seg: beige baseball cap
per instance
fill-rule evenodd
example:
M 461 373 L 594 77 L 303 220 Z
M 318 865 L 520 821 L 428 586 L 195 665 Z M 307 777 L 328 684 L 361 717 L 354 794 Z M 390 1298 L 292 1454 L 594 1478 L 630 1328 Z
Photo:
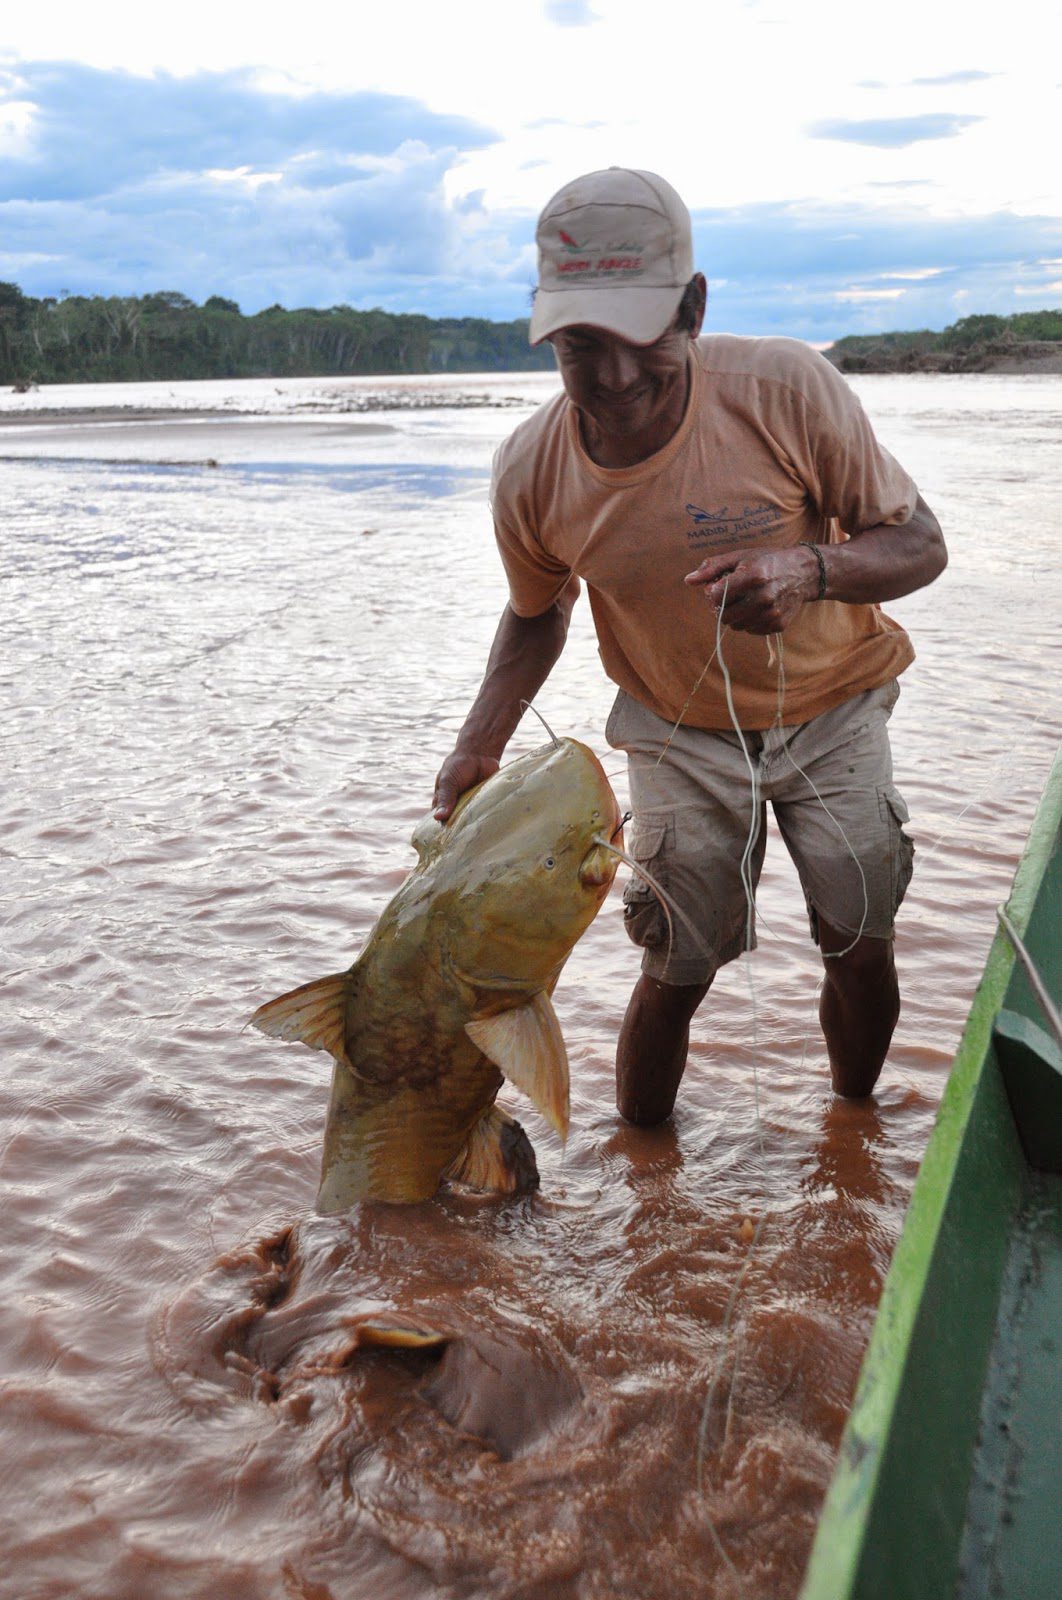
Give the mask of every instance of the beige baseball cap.
M 532 308 L 530 342 L 535 345 L 562 327 L 580 324 L 606 329 L 637 345 L 652 343 L 664 333 L 694 272 L 690 215 L 678 193 L 662 178 L 652 172 L 612 167 L 577 178 L 564 186 L 545 206 L 538 223 L 539 281 Z

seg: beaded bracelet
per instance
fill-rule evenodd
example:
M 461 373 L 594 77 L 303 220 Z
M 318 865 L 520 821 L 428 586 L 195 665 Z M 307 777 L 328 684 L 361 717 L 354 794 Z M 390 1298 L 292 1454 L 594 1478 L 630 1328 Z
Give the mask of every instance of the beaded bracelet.
M 822 552 L 816 543 L 809 541 L 800 541 L 801 546 L 810 549 L 816 557 L 819 570 L 819 588 L 815 600 L 822 600 L 826 594 L 828 582 L 826 565 Z

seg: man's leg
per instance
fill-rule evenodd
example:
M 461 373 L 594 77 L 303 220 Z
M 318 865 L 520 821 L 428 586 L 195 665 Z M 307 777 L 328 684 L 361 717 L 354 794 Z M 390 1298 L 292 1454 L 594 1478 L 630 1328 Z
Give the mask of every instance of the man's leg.
M 819 1014 L 828 1052 L 834 1091 L 848 1098 L 863 1098 L 871 1094 L 883 1066 L 901 1007 L 891 938 L 862 936 L 853 943 L 853 936 L 829 925 L 820 918 L 818 924 L 825 975 Z
M 744 950 L 751 931 L 744 880 L 757 884 L 764 857 L 764 808 L 750 785 L 745 750 L 732 732 L 672 725 L 620 690 L 605 733 L 611 747 L 627 751 L 634 824 L 629 849 L 654 877 L 684 916 L 669 917 L 652 886 L 635 875 L 624 892 L 624 926 L 631 940 L 643 950 L 642 973 L 631 996 L 616 1047 L 617 1108 L 627 1121 L 647 1128 L 668 1120 L 686 1065 L 690 1022 L 719 967 Z M 760 733 L 747 733 L 744 742 L 757 761 L 764 741 Z M 754 805 L 758 824 L 752 849 L 748 843 Z
M 853 1099 L 871 1095 L 887 1053 L 901 1006 L 893 958 L 893 924 L 911 874 L 913 847 L 903 829 L 908 812 L 893 784 L 887 723 L 899 689 L 893 683 L 866 692 L 790 731 L 782 730 L 783 748 L 776 749 L 772 740 L 769 792 L 781 832 L 798 869 L 811 917 L 812 929 L 823 954 L 825 979 L 819 1008 L 835 1092 Z
M 643 974 L 634 988 L 620 1032 L 616 1061 L 617 1107 L 624 1119 L 641 1126 L 656 1126 L 671 1114 L 686 1063 L 690 1023 L 710 984 L 670 985 Z

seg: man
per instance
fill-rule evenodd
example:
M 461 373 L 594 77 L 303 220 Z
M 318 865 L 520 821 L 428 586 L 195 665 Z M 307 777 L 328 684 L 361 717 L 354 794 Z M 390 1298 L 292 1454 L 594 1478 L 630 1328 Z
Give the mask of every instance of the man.
M 752 900 L 763 857 L 763 802 L 770 799 L 803 886 L 825 973 L 820 1012 L 835 1091 L 856 1098 L 872 1093 L 900 1010 L 892 946 L 893 920 L 911 871 L 903 803 L 893 787 L 886 722 L 913 651 L 905 633 L 877 608 L 934 580 L 948 559 L 939 526 L 909 477 L 878 443 L 855 396 L 829 363 L 796 340 L 699 337 L 706 303 L 706 279 L 694 270 L 689 214 L 675 190 L 653 173 L 612 168 L 574 180 L 549 201 L 538 226 L 540 280 L 531 318 L 531 342 L 552 341 L 564 390 L 513 433 L 496 455 L 492 495 L 496 536 L 511 589 L 479 693 L 436 783 L 435 816 L 446 819 L 463 791 L 493 773 L 520 717 L 559 657 L 581 580 L 587 584 L 604 667 L 620 689 L 605 736 L 628 753 L 634 820 L 632 850 L 686 915 L 668 930 L 649 886 L 634 878 L 624 894 L 626 927 L 645 954 L 618 1040 L 617 1105 L 626 1119 L 649 1126 L 669 1116 L 684 1069 L 690 1022 L 719 967 L 755 943 Z

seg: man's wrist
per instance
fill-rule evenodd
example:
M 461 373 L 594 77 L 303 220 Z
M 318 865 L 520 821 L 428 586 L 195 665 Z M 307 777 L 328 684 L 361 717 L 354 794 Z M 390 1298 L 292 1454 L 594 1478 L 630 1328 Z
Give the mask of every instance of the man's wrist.
M 487 734 L 473 730 L 469 732 L 462 730 L 452 752 L 454 756 L 461 758 L 500 760 L 507 741 L 500 741 L 497 737 L 491 738 Z
M 818 544 L 811 541 L 800 541 L 800 546 L 806 549 L 811 553 L 814 563 L 814 568 L 809 574 L 811 585 L 808 598 L 813 601 L 818 601 L 826 598 L 829 580 L 825 559 L 822 550 Z

